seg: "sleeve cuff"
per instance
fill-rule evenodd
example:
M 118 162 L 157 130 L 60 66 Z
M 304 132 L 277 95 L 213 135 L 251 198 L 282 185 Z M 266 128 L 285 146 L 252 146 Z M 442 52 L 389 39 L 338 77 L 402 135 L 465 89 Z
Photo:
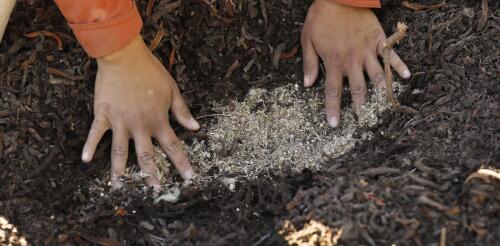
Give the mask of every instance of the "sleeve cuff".
M 341 4 L 355 7 L 370 8 L 381 8 L 381 5 L 380 0 L 334 0 L 332 1 Z
M 97 22 L 78 24 L 69 23 L 76 37 L 89 56 L 97 58 L 109 55 L 122 48 L 132 41 L 140 32 L 142 25 L 142 20 L 135 4 L 132 4 L 128 10 L 122 14 L 106 20 Z

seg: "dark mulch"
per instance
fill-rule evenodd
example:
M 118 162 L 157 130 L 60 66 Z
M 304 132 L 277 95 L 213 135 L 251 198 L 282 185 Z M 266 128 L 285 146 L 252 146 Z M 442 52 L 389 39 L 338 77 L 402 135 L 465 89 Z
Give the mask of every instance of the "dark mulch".
M 151 198 L 138 191 L 108 195 L 95 188 L 101 173 L 109 169 L 109 136 L 104 140 L 92 165 L 82 164 L 79 157 L 92 117 L 92 91 L 96 65 L 80 48 L 52 1 L 19 1 L 0 49 L 0 188 L 0 215 L 16 227 L 17 232 L 7 225 L 0 224 L 0 232 L 12 237 L 20 234 L 34 244 L 91 244 L 114 245 L 118 242 L 129 244 L 273 245 L 285 243 L 278 232 L 287 220 L 299 229 L 313 219 L 333 228 L 342 228 L 344 243 L 349 244 L 400 244 L 437 245 L 445 227 L 447 244 L 496 245 L 500 244 L 500 185 L 498 181 L 477 178 L 465 184 L 466 178 L 481 167 L 500 168 L 500 69 L 500 19 L 497 1 L 490 1 L 490 16 L 484 28 L 477 29 L 481 13 L 480 1 L 449 1 L 441 9 L 419 12 L 404 8 L 396 1 L 391 1 L 378 14 L 388 33 L 399 20 L 408 23 L 410 31 L 398 50 L 415 75 L 408 83 L 415 92 L 405 97 L 402 102 L 419 110 L 419 115 L 394 114 L 392 120 L 379 128 L 375 139 L 332 161 L 319 173 L 305 172 L 297 177 L 280 177 L 255 183 L 239 182 L 237 191 L 232 193 L 217 183 L 203 191 L 187 189 L 178 203 L 153 203 Z M 195 115 L 210 114 L 209 101 L 223 103 L 232 98 L 241 98 L 251 86 L 273 87 L 301 79 L 300 30 L 310 1 L 232 1 L 242 8 L 230 16 L 223 1 L 212 10 L 202 1 L 181 1 L 180 6 L 169 5 L 170 1 L 157 1 L 150 17 L 145 17 L 146 1 L 138 2 L 145 19 L 144 37 L 149 43 L 162 26 L 167 33 L 154 53 L 169 67 L 169 56 L 175 50 L 172 71 Z M 41 37 L 27 38 L 22 34 L 40 30 L 60 32 L 65 49 L 59 52 L 53 39 Z M 276 50 L 289 53 L 296 49 L 299 53 L 281 61 L 274 59 Z M 48 67 L 58 69 L 73 77 L 51 76 L 47 71 Z M 193 136 L 178 129 L 179 134 L 188 140 Z M 231 74 L 227 71 L 236 61 L 239 65 Z

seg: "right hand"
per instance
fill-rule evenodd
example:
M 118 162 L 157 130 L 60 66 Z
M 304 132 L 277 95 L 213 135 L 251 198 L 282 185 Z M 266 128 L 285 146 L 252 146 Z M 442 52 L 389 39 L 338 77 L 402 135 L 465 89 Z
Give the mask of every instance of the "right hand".
M 325 66 L 326 74 L 325 99 L 327 120 L 330 126 L 338 127 L 340 123 L 342 89 L 344 76 L 348 77 L 354 107 L 363 105 L 368 97 L 367 87 L 364 75 L 365 70 L 376 88 L 382 90 L 385 86 L 385 77 L 383 68 L 379 62 L 377 56 L 382 55 L 383 45 L 386 40 L 385 34 L 375 14 L 369 8 L 360 8 L 347 6 L 327 0 L 316 0 L 310 7 L 304 25 L 301 39 L 304 63 L 304 87 L 311 87 L 318 76 L 320 57 Z M 402 78 L 408 79 L 411 74 L 408 68 L 393 49 L 388 60 Z
M 174 80 L 161 63 L 150 51 L 139 35 L 130 44 L 118 51 L 108 56 L 97 59 L 98 69 L 95 85 L 94 114 L 94 120 L 82 153 L 82 161 L 91 162 L 97 146 L 105 132 L 111 129 L 113 133 L 111 157 L 111 181 L 113 189 L 121 188 L 122 184 L 118 178 L 125 173 L 128 154 L 129 138 L 134 140 L 139 165 L 142 171 L 149 176 L 145 180 L 146 184 L 159 190 L 161 185 L 157 176 L 157 170 L 154 163 L 155 153 L 151 138 L 154 137 L 159 143 L 177 169 L 185 180 L 190 180 L 194 174 L 192 167 L 177 136 L 170 125 L 168 112 L 169 108 L 179 123 L 186 128 L 194 131 L 200 128 L 199 123 L 194 119 L 184 101 Z

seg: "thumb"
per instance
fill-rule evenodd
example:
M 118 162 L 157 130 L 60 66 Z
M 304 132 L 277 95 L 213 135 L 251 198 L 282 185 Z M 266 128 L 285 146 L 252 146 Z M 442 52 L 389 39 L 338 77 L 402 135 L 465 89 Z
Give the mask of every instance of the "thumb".
M 171 110 L 178 123 L 179 123 L 184 127 L 189 130 L 195 131 L 199 129 L 200 127 L 199 123 L 195 120 L 181 95 L 179 89 L 175 88 L 173 92 L 173 99 L 171 107 Z
M 308 36 L 303 34 L 301 40 L 303 54 L 304 86 L 309 87 L 313 85 L 316 80 L 318 75 L 319 65 L 319 58 L 314 48 L 312 41 Z

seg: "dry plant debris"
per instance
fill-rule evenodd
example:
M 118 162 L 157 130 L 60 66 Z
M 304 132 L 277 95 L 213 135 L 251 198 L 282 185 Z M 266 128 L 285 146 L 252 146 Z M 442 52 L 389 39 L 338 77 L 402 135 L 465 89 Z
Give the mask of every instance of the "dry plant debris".
M 438 4 L 432 5 L 425 5 L 412 2 L 408 1 L 404 1 L 401 3 L 404 7 L 417 11 L 421 11 L 434 10 L 442 7 L 446 5 L 446 2 L 443 2 Z
M 165 31 L 163 27 L 163 23 L 160 23 L 159 29 L 158 30 L 149 47 L 150 50 L 153 51 L 158 47 L 161 41 L 165 34 Z
M 393 88 L 394 79 L 393 74 L 391 69 L 390 58 L 391 53 L 395 44 L 399 43 L 405 36 L 408 28 L 407 25 L 401 22 L 398 22 L 397 27 L 397 31 L 389 37 L 383 45 L 383 49 L 382 54 L 384 62 L 384 66 L 386 81 L 387 95 L 388 99 L 393 106 L 394 110 L 398 112 L 402 112 L 412 114 L 416 114 L 419 112 L 412 108 L 405 106 L 401 106 L 397 99 L 395 98 Z
M 500 181 L 500 169 L 494 169 L 492 170 L 488 169 L 482 168 L 468 176 L 464 183 L 466 185 L 470 183 L 473 179 L 480 179 L 484 181 L 489 182 L 492 180 L 495 180 Z
M 24 36 L 29 38 L 33 38 L 41 36 L 44 36 L 52 38 L 56 43 L 59 51 L 62 51 L 63 49 L 63 43 L 61 39 L 58 34 L 52 32 L 46 31 L 35 31 L 37 32 L 33 32 L 25 34 L 24 35 Z
M 304 226 L 301 230 L 297 230 L 293 224 L 293 223 L 286 219 L 279 233 L 286 241 L 288 245 L 292 245 L 313 246 L 313 245 L 328 246 L 338 245 L 342 235 L 342 229 L 334 229 L 321 223 L 317 221 L 313 220 L 306 224 Z
M 481 7 L 482 11 L 481 12 L 481 16 L 478 25 L 476 29 L 478 31 L 482 30 L 486 25 L 488 19 L 489 13 L 488 13 L 489 11 L 488 0 L 482 0 L 482 4 Z
M 259 178 L 295 174 L 300 173 L 303 169 L 317 170 L 321 168 L 327 160 L 340 156 L 350 150 L 359 142 L 369 140 L 374 136 L 371 129 L 382 122 L 384 114 L 391 111 L 384 92 L 375 90 L 367 103 L 361 107 L 354 110 L 348 107 L 343 110 L 341 126 L 336 129 L 330 128 L 324 119 L 324 104 L 322 94 L 322 88 L 316 88 L 301 90 L 297 83 L 269 90 L 263 89 L 251 89 L 243 102 L 234 101 L 230 104 L 224 106 L 214 103 L 213 110 L 220 113 L 212 115 L 213 121 L 205 127 L 207 139 L 197 140 L 185 147 L 197 174 L 194 183 L 201 186 L 217 178 L 231 190 L 234 190 L 234 184 L 239 180 L 255 180 Z M 165 155 L 158 147 L 157 152 L 158 156 L 156 163 L 158 167 L 158 174 L 162 182 L 168 184 L 173 182 L 171 173 L 176 173 Z M 398 93 L 403 88 L 396 85 Z

